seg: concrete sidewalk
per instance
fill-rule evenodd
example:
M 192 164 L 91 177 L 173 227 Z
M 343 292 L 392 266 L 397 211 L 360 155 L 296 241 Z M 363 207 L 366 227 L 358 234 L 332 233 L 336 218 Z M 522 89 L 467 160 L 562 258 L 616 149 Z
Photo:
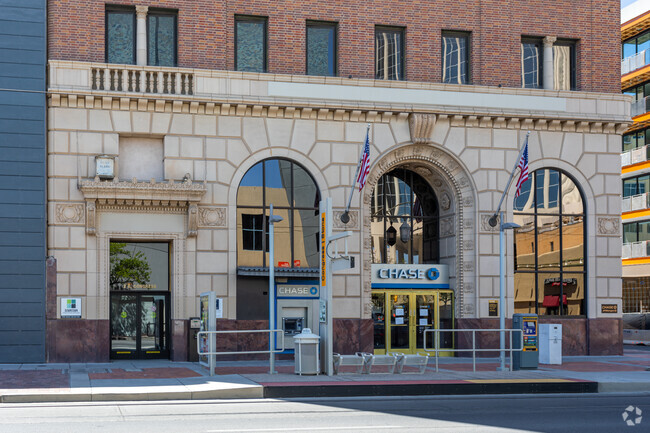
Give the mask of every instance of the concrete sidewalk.
M 210 377 L 207 369 L 195 363 L 178 363 L 162 360 L 138 361 L 117 361 L 100 364 L 22 364 L 0 365 L 0 403 L 22 402 L 215 399 L 274 397 L 278 398 L 301 397 L 393 395 L 433 395 L 574 392 L 627 392 L 650 391 L 650 351 L 626 346 L 625 356 L 595 357 L 565 357 L 561 366 L 541 365 L 539 370 L 497 372 L 498 359 L 477 359 L 477 370 L 472 372 L 472 360 L 464 358 L 441 358 L 438 373 L 432 359 L 424 374 L 405 373 L 401 374 L 382 373 L 379 369 L 371 374 L 343 373 L 335 376 L 295 376 L 293 361 L 276 361 L 277 374 L 269 374 L 267 361 L 238 361 L 218 362 L 215 376 Z

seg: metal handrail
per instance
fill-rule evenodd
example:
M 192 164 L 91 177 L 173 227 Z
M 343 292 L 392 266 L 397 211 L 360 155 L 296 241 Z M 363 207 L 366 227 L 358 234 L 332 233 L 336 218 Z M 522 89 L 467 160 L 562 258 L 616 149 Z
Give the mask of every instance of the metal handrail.
M 274 354 L 284 352 L 284 329 L 273 329 L 275 330 L 266 329 L 264 330 L 232 330 L 210 331 L 201 331 L 197 333 L 197 340 L 200 340 L 201 335 L 218 334 L 254 333 L 269 333 L 269 339 L 271 332 L 279 333 L 281 337 L 279 346 L 283 349 L 272 348 L 277 345 L 271 345 L 270 350 L 246 351 L 214 352 L 211 351 L 207 352 L 202 352 L 199 344 L 197 344 L 197 353 L 200 355 L 219 355 L 242 354 Z
M 499 332 L 504 331 L 509 333 L 509 341 L 510 343 L 509 348 L 502 349 L 510 353 L 510 371 L 513 371 L 513 367 L 512 352 L 523 352 L 523 330 L 519 329 L 425 329 L 423 337 L 424 342 L 424 346 L 423 350 L 427 352 L 435 352 L 435 356 L 436 372 L 438 372 L 439 366 L 439 351 L 450 352 L 472 352 L 473 364 L 473 371 L 476 372 L 476 352 L 500 352 L 501 348 L 493 349 L 492 348 L 486 349 L 476 348 L 476 340 L 475 336 L 476 332 Z M 439 332 L 472 332 L 472 349 L 443 348 L 441 351 L 439 337 Z M 514 332 L 519 332 L 520 336 L 520 349 L 513 349 L 513 340 L 512 333 Z M 435 348 L 427 348 L 427 334 L 432 332 L 436 333 L 435 334 L 434 342 Z

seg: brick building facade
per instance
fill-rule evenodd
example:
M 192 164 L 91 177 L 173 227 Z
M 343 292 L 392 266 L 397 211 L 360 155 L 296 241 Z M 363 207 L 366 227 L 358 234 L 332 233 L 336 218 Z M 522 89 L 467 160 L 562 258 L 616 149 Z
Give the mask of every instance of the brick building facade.
M 358 266 L 333 275 L 334 350 L 341 352 L 398 350 L 420 352 L 425 328 L 496 328 L 489 305 L 499 293 L 498 234 L 489 224 L 528 130 L 531 177 L 517 202 L 513 185 L 509 190 L 503 208 L 507 219 L 523 226 L 508 238 L 507 318 L 516 312 L 539 313 L 545 321 L 565 324 L 565 354 L 616 354 L 622 352 L 620 313 L 601 306 L 621 304 L 619 137 L 629 121 L 629 99 L 618 92 L 618 3 L 612 0 L 576 6 L 561 2 L 521 2 L 473 1 L 438 4 L 390 1 L 379 4 L 278 2 L 142 1 L 50 1 L 49 6 L 49 216 L 49 253 L 57 259 L 56 289 L 49 293 L 48 305 L 60 307 L 60 299 L 81 300 L 81 319 L 52 319 L 48 345 L 50 361 L 104 360 L 113 357 L 164 357 L 186 360 L 189 318 L 199 315 L 198 294 L 214 290 L 225 302 L 219 329 L 265 329 L 268 325 L 268 240 L 264 235 L 269 203 L 274 204 L 286 222 L 279 230 L 275 264 L 278 295 L 286 285 L 318 285 L 317 199 L 332 197 L 335 217 L 343 212 L 366 130 L 370 125 L 371 163 L 367 186 L 352 200 L 350 223 L 335 222 L 334 231 L 351 230 L 350 250 Z M 397 288 L 374 280 L 379 265 L 398 271 L 416 272 L 422 264 L 446 270 L 444 281 Z M 284 326 L 305 326 L 318 318 L 307 300 L 287 305 Z M 99 173 L 97 159 L 114 162 L 113 173 Z M 242 349 L 245 339 L 225 338 L 226 347 Z M 123 260 L 127 255 L 141 262 L 125 270 Z M 310 66 L 327 74 L 306 75 Z M 447 348 L 464 344 L 449 340 Z

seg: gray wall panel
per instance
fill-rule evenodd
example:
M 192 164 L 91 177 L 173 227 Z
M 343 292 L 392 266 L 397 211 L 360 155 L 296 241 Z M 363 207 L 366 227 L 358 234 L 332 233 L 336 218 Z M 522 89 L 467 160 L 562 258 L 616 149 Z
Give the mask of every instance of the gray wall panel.
M 9 90 L 0 90 L 0 236 L 2 240 L 0 244 L 0 363 L 45 362 L 45 266 L 46 244 L 46 139 L 45 83 L 46 65 L 46 0 L 0 0 L 0 88 Z

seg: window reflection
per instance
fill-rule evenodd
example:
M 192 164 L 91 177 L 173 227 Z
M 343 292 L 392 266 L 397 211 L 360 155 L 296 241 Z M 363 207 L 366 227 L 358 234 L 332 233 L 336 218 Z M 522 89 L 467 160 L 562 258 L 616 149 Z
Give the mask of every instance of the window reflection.
M 372 217 L 371 222 L 372 250 L 373 263 L 411 264 L 436 263 L 439 259 L 438 205 L 436 196 L 432 189 L 422 177 L 408 170 L 396 169 L 382 176 L 375 187 L 371 204 Z
M 515 313 L 533 313 L 555 315 L 584 315 L 585 248 L 584 207 L 580 190 L 570 177 L 564 173 L 553 169 L 540 169 L 532 174 L 523 193 L 514 201 L 513 221 L 522 227 L 515 230 Z
M 318 266 L 319 241 L 318 236 L 320 227 L 318 209 L 320 198 L 318 189 L 313 179 L 306 170 L 291 161 L 283 159 L 269 159 L 258 163 L 249 169 L 241 181 L 237 196 L 238 266 L 255 267 L 268 267 L 268 221 L 263 215 L 269 215 L 269 205 L 274 205 L 274 213 L 282 217 L 283 221 L 274 225 L 275 237 L 275 266 L 313 268 Z

